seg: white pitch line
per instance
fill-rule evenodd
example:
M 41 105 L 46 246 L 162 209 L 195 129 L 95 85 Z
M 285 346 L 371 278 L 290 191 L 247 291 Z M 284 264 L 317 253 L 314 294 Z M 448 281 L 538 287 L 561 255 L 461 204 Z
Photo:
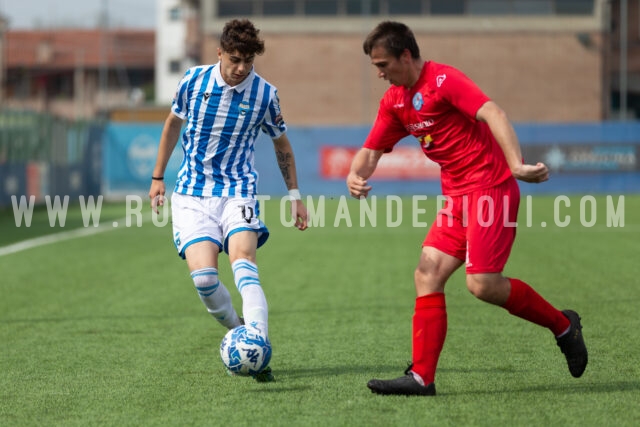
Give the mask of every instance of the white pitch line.
M 121 227 L 114 227 L 112 222 L 111 226 L 103 224 L 96 227 L 85 227 L 30 239 L 5 246 L 0 247 L 0 257 L 17 253 L 26 250 L 46 245 L 60 242 L 77 238 L 85 237 L 98 234 L 103 232 L 115 230 L 119 229 Z M 126 223 L 127 218 L 123 218 L 113 222 L 122 223 Z M 146 222 L 147 217 L 143 216 L 142 222 Z

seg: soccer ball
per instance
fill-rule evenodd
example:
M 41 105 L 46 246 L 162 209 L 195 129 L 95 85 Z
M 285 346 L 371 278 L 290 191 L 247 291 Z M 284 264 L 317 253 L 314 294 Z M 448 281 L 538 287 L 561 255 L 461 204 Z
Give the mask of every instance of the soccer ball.
M 253 328 L 242 325 L 230 330 L 229 330 L 223 338 L 220 347 L 220 355 L 225 366 L 232 374 L 250 376 L 256 375 L 266 368 L 270 362 L 272 350 L 270 341 L 261 332 Z

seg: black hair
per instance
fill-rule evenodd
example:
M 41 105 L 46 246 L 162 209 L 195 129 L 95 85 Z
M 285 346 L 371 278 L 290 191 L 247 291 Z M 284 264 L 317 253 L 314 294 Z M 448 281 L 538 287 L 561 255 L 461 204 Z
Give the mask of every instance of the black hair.
M 363 44 L 364 53 L 369 56 L 375 46 L 381 46 L 398 59 L 406 49 L 410 51 L 412 58 L 416 59 L 420 58 L 420 51 L 414 35 L 410 28 L 403 23 L 390 21 L 385 21 L 378 24 L 374 30 L 368 35 Z
M 259 30 L 255 28 L 254 24 L 247 19 L 235 19 L 226 23 L 223 29 L 220 39 L 220 45 L 223 51 L 229 53 L 238 52 L 244 55 L 260 55 L 264 53 L 265 49 L 263 40 L 259 38 Z

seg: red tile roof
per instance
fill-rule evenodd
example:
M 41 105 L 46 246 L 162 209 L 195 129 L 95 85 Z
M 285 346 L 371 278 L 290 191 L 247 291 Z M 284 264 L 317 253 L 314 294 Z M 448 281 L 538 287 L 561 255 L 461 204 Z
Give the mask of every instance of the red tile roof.
M 74 68 L 80 63 L 83 67 L 94 68 L 100 67 L 106 61 L 105 65 L 112 67 L 130 67 L 152 68 L 155 64 L 155 30 L 111 30 L 103 33 L 100 29 L 87 30 L 60 29 L 41 31 L 6 31 L 5 36 L 5 59 L 7 68 L 22 67 L 35 68 L 61 69 Z

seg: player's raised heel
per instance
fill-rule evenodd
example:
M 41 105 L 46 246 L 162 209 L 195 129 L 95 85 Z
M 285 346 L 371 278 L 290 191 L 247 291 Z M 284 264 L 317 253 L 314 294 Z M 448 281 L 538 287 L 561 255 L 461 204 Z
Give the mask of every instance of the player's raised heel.
M 574 310 L 563 310 L 562 312 L 569 320 L 571 324 L 569 332 L 557 339 L 557 344 L 566 358 L 569 370 L 572 376 L 577 378 L 581 376 L 585 370 L 588 362 L 588 353 L 582 333 L 581 317 Z

